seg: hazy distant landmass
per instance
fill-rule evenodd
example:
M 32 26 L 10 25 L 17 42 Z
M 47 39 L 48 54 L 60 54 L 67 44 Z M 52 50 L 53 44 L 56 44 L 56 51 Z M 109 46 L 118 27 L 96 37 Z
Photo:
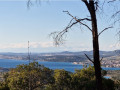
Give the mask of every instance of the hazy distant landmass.
M 91 59 L 92 57 L 93 51 L 85 51 L 75 52 L 63 51 L 65 52 L 61 52 L 47 53 L 32 53 L 30 56 L 31 60 L 35 60 L 46 61 L 63 62 L 78 62 L 87 61 L 87 59 L 84 54 L 87 54 Z M 9 59 L 24 60 L 28 60 L 28 54 L 26 53 L 0 53 L 0 59 Z M 104 59 L 105 60 L 109 60 L 107 59 L 112 60 L 116 60 L 120 59 L 120 55 L 118 54 L 120 54 L 120 50 L 116 50 L 114 51 L 100 51 L 100 57 L 103 57 Z

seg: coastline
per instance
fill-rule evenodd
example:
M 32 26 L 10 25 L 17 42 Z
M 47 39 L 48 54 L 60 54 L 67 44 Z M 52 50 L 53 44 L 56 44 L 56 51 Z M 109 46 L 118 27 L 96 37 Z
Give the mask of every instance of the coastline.
M 112 63 L 108 64 L 110 63 L 101 63 L 101 66 L 105 68 L 120 68 L 120 64 L 119 63 L 115 63 L 111 64 Z M 92 65 L 92 63 L 88 62 L 73 62 L 73 64 L 78 65 Z

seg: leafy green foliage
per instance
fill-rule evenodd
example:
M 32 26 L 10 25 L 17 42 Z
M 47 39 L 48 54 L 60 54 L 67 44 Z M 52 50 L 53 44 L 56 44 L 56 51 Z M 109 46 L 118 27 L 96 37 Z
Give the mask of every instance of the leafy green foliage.
M 37 88 L 44 88 L 44 85 L 51 83 L 53 83 L 53 81 L 54 81 L 52 76 L 53 72 L 53 71 L 45 67 L 40 65 L 36 62 L 32 62 L 34 63 L 30 63 L 29 65 L 23 65 L 25 64 L 17 66 L 15 69 L 9 70 L 11 71 L 7 74 L 9 74 L 7 78 L 9 88 L 11 89 L 9 90 L 29 90 L 27 89 L 31 88 L 31 90 L 33 90 Z
M 28 65 L 20 65 L 15 68 L 10 70 L 9 72 L 4 75 L 4 82 L 0 84 L 0 90 L 28 90 L 30 87 L 30 90 L 96 90 L 95 71 L 93 66 L 86 67 L 80 70 L 75 70 L 75 72 L 73 73 L 66 71 L 62 69 L 63 70 L 58 69 L 54 70 L 54 71 L 41 65 L 40 66 L 37 62 L 33 62 Z M 103 79 L 103 84 L 104 90 L 114 90 L 114 82 L 110 79 L 106 79 L 102 77 Z M 106 75 L 106 71 L 104 70 L 102 70 L 102 76 Z M 118 86 L 119 86 L 119 84 L 115 84 Z
M 71 77 L 67 71 L 63 70 L 55 70 L 54 72 L 55 84 L 58 90 L 63 90 L 64 89 L 68 90 L 70 87 L 70 85 Z
M 80 70 L 76 70 L 74 71 L 76 72 L 71 75 L 72 79 L 71 84 L 72 82 L 71 86 L 72 84 L 72 90 L 79 90 L 77 89 L 85 90 L 89 90 L 87 89 L 92 90 L 94 90 L 95 86 L 95 72 L 94 74 L 95 71 L 93 67 L 91 66 L 87 67 L 89 68 L 84 68 Z
M 96 88 L 95 73 L 94 67 L 92 66 L 87 67 L 89 68 L 84 68 L 80 70 L 75 70 L 75 73 L 70 73 L 64 70 L 55 70 L 54 73 L 55 83 L 51 85 L 48 85 L 46 88 L 46 90 L 95 90 Z M 114 82 L 112 80 L 106 79 L 103 78 L 103 87 L 105 87 L 104 90 L 114 90 Z M 102 75 L 103 77 L 106 73 L 106 71 L 102 70 Z
M 46 90 L 70 90 L 71 77 L 69 73 L 69 72 L 66 71 L 62 69 L 62 70 L 57 69 L 55 70 L 54 71 L 54 75 L 55 83 L 51 85 L 48 85 L 46 88 Z
M 107 79 L 103 78 L 103 88 L 104 86 L 103 90 L 114 90 L 115 85 L 114 87 L 114 81 L 110 79 Z
M 4 82 L 0 82 L 0 90 L 9 90 L 9 89 L 8 85 Z

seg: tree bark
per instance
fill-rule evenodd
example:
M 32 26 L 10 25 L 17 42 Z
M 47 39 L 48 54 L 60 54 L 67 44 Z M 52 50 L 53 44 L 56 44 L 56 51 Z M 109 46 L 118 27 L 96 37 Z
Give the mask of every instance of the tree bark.
M 99 45 L 98 32 L 97 25 L 96 12 L 95 7 L 94 0 L 89 0 L 89 4 L 87 1 L 87 0 L 82 1 L 85 3 L 87 7 L 91 17 L 92 30 L 93 42 L 93 52 L 94 66 L 95 70 L 96 82 L 96 89 L 99 90 L 103 90 L 102 86 L 102 82 L 101 69 L 100 62 L 99 49 Z
M 98 33 L 97 24 L 96 13 L 94 3 L 94 1 L 90 1 L 91 11 L 92 26 L 92 30 L 93 42 L 93 51 L 94 65 L 95 70 L 96 82 L 96 86 L 97 90 L 102 90 L 102 83 L 101 70 L 100 61 L 99 50 L 99 46 Z

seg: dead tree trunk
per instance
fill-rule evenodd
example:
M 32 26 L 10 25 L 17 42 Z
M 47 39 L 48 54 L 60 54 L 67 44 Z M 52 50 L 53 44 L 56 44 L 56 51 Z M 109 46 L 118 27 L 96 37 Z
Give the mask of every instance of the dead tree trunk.
M 63 36 L 67 31 L 68 33 L 68 29 L 72 27 L 74 25 L 78 23 L 81 25 L 85 26 L 86 28 L 92 32 L 93 44 L 93 60 L 92 60 L 85 54 L 88 59 L 93 63 L 95 69 L 96 83 L 96 88 L 97 90 L 101 90 L 103 89 L 102 86 L 102 81 L 101 68 L 100 63 L 99 48 L 99 42 L 98 38 L 101 33 L 110 28 L 112 27 L 110 27 L 106 28 L 99 33 L 98 32 L 97 24 L 96 11 L 98 6 L 97 2 L 98 4 L 98 1 L 95 2 L 95 0 L 82 0 L 85 4 L 86 5 L 88 10 L 90 14 L 91 19 L 90 17 L 90 19 L 88 18 L 79 19 L 70 14 L 68 11 L 63 11 L 66 12 L 70 17 L 71 15 L 72 19 L 68 25 L 63 31 L 59 32 L 54 32 L 50 34 L 53 35 L 53 39 L 54 39 L 56 45 L 59 45 L 60 42 L 61 44 L 63 40 Z M 87 21 L 91 22 L 91 27 L 90 29 L 89 25 L 86 24 L 82 21 Z
M 97 86 L 96 84 L 97 90 L 102 90 L 102 83 L 101 70 L 100 62 L 99 51 L 99 42 L 98 37 L 97 24 L 96 20 L 97 22 L 96 17 L 96 16 L 94 12 L 93 11 L 93 16 L 91 16 L 92 20 L 92 28 L 93 42 L 93 54 L 94 62 L 95 74 L 96 78 L 96 82 Z
M 93 62 L 95 70 L 96 82 L 96 89 L 98 90 L 102 90 L 102 84 L 101 69 L 100 63 L 99 48 L 99 44 L 98 35 L 99 37 L 98 32 L 97 24 L 96 13 L 95 4 L 93 0 L 90 0 L 89 3 L 87 1 L 83 1 L 86 5 L 90 13 L 91 17 L 92 30 L 93 42 L 93 57 L 94 61 Z

